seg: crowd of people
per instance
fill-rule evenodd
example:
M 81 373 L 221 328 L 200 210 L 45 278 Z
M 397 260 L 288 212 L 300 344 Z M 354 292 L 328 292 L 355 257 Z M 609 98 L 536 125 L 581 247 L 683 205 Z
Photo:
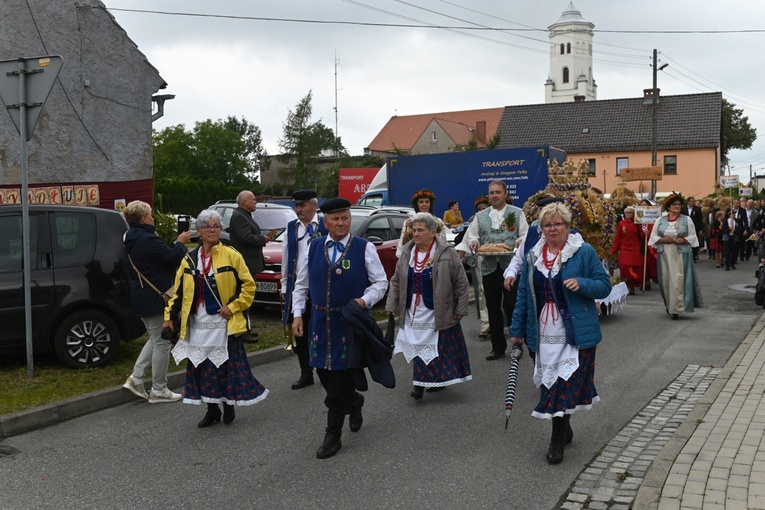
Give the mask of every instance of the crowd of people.
M 373 380 L 391 388 L 396 384 L 390 357 L 399 352 L 412 367 L 412 398 L 421 401 L 425 392 L 434 392 L 472 379 L 470 359 L 460 320 L 468 314 L 469 285 L 462 259 L 467 256 L 475 267 L 474 277 L 481 325 L 479 337 L 492 339 L 487 362 L 504 358 L 509 342 L 514 350 L 526 348 L 534 364 L 533 381 L 541 393 L 531 416 L 552 421 L 552 432 L 546 460 L 553 465 L 563 461 L 564 447 L 574 439 L 570 416 L 600 401 L 595 385 L 595 352 L 602 337 L 596 303 L 608 297 L 613 282 L 597 253 L 572 226 L 572 213 L 563 199 L 549 195 L 537 201 L 538 218 L 529 218 L 509 200 L 505 182 L 495 180 L 475 203 L 476 211 L 456 248 L 444 239 L 445 227 L 464 223 L 457 201 L 451 201 L 442 221 L 434 215 L 435 197 L 429 190 L 418 190 L 412 198 L 413 214 L 406 220 L 397 249 L 398 263 L 389 283 L 373 244 L 350 233 L 350 202 L 339 197 L 319 204 L 315 190 L 298 190 L 292 196 L 298 218 L 289 223 L 283 238 L 282 321 L 293 332 L 300 374 L 292 389 L 298 390 L 314 384 L 314 370 L 324 390 L 327 421 L 316 457 L 323 460 L 339 453 L 346 415 L 351 432 L 361 430 L 367 385 L 363 369 L 367 368 Z M 274 231 L 263 235 L 250 215 L 257 205 L 254 195 L 246 190 L 239 195 L 236 221 L 232 215 L 231 247 L 221 243 L 222 217 L 213 210 L 202 211 L 197 218 L 200 245 L 187 253 L 190 232 L 180 233 L 172 245 L 157 237 L 151 205 L 133 200 L 123 211 L 131 227 L 125 237 L 125 253 L 130 271 L 133 306 L 150 335 L 123 387 L 150 403 L 175 402 L 207 406 L 199 427 L 233 423 L 237 408 L 261 402 L 270 393 L 253 375 L 243 343 L 257 340 L 249 314 L 255 292 L 254 274 L 262 268 L 262 247 L 274 237 Z M 695 201 L 674 192 L 662 202 L 662 212 L 652 224 L 636 223 L 634 206 L 626 207 L 616 229 L 612 250 L 630 294 L 656 281 L 666 309 L 672 320 L 703 306 L 695 265 L 704 248 L 718 267 L 735 270 L 737 261 L 765 258 L 765 200 L 756 208 L 753 200 L 715 203 L 706 215 Z M 177 362 L 188 359 L 183 394 L 173 393 L 167 386 L 167 366 L 171 352 Z M 384 338 L 369 310 L 387 294 L 384 307 L 398 331 L 394 338 L 393 326 Z M 490 253 L 479 248 L 497 244 L 510 250 Z M 143 377 L 151 366 L 152 386 L 147 394 Z

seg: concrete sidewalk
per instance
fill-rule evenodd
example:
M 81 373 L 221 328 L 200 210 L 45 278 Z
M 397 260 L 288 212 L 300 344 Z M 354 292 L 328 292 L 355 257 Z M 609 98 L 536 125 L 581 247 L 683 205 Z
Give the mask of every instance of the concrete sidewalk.
M 66 420 L 136 400 L 136 396 L 124 389 L 120 385 L 49 404 L 6 415 L 0 416 L 0 438 L 21 434 L 39 428 L 47 426 Z M 292 351 L 285 350 L 283 346 L 277 346 L 248 354 L 248 359 L 251 366 L 263 364 L 292 355 Z M 182 370 L 168 374 L 168 387 L 174 389 L 183 387 L 185 383 L 186 371 Z M 148 391 L 151 383 L 150 379 L 145 382 Z
M 651 465 L 631 507 L 636 510 L 713 509 L 741 510 L 754 509 L 765 509 L 765 443 L 762 438 L 765 430 L 765 316 L 763 315 L 729 360 L 701 399 Z

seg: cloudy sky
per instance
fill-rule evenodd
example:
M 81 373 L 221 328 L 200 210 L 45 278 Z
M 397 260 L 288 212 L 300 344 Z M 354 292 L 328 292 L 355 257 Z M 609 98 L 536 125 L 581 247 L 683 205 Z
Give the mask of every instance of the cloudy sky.
M 278 153 L 278 143 L 287 114 L 309 91 L 313 91 L 313 118 L 334 129 L 336 125 L 345 147 L 353 156 L 361 153 L 391 116 L 544 103 L 544 83 L 549 73 L 547 27 L 557 21 L 570 0 L 484 0 L 480 3 L 455 0 L 234 0 L 219 2 L 189 0 L 103 0 L 117 20 L 169 85 L 164 93 L 175 94 L 155 128 L 183 124 L 190 129 L 196 121 L 242 115 L 261 128 L 268 153 Z M 598 86 L 598 99 L 638 97 L 652 85 L 651 53 L 655 47 L 660 53 L 660 64 L 670 64 L 657 76 L 662 95 L 718 91 L 744 111 L 762 138 L 748 151 L 731 151 L 732 173 L 739 173 L 743 182 L 749 181 L 749 164 L 759 175 L 765 175 L 765 85 L 762 53 L 765 46 L 765 3 L 761 0 L 618 0 L 574 0 L 574 5 L 595 27 L 593 72 Z M 507 30 L 466 30 L 467 26 Z

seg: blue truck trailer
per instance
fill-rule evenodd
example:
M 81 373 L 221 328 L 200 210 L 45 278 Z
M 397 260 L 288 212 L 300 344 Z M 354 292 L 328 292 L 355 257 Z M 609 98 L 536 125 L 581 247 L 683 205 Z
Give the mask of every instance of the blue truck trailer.
M 562 165 L 567 157 L 565 151 L 547 146 L 523 148 L 484 150 L 435 154 L 389 157 L 381 171 L 387 171 L 388 204 L 409 206 L 411 197 L 417 190 L 424 188 L 432 190 L 437 197 L 436 214 L 440 217 L 448 207 L 449 200 L 457 200 L 466 218 L 472 214 L 474 201 L 478 196 L 487 194 L 489 183 L 499 179 L 508 185 L 508 193 L 520 207 L 528 198 L 546 187 L 548 183 L 548 161 L 556 160 Z

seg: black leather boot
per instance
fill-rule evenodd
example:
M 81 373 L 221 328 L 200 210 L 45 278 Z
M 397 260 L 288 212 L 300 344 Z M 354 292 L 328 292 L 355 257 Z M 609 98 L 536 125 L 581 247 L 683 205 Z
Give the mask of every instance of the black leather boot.
M 327 420 L 327 424 L 326 433 L 322 444 L 315 455 L 319 459 L 325 459 L 334 456 L 341 448 L 341 442 L 342 428 L 344 423 L 345 415 L 336 411 L 329 410 Z
M 300 389 L 314 384 L 313 370 L 309 363 L 309 358 L 308 343 L 306 337 L 296 338 L 296 344 L 294 348 L 294 351 L 298 358 L 301 373 L 300 378 L 290 387 L 294 390 Z
M 222 413 L 218 405 L 214 403 L 207 403 L 207 411 L 204 417 L 198 424 L 198 428 L 203 428 L 208 427 L 216 423 L 220 422 Z
M 363 423 L 362 408 L 364 404 L 364 397 L 361 393 L 356 393 L 356 399 L 351 409 L 349 417 L 349 424 L 351 432 L 355 432 L 359 431 Z
M 424 391 L 424 387 L 420 386 L 413 386 L 413 391 L 412 389 L 411 396 L 416 400 L 421 400 L 423 397 Z
M 570 424 L 570 420 L 571 416 L 570 414 L 565 414 L 564 419 L 565 426 L 564 435 L 566 444 L 572 443 L 573 437 L 573 431 Z
M 565 422 L 563 417 L 554 417 L 552 420 L 552 432 L 550 444 L 546 457 L 549 464 L 557 464 L 563 461 L 565 441 Z
M 233 422 L 235 418 L 235 406 L 232 404 L 223 403 L 223 423 L 227 425 Z

